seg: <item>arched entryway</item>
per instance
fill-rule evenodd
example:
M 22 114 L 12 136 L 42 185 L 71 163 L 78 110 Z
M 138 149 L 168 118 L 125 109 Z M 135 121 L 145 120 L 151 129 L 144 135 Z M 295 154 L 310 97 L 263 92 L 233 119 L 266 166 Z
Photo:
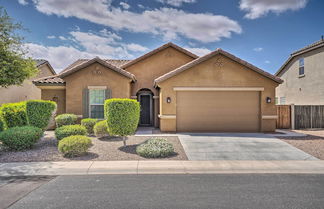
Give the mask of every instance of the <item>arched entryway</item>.
M 154 109 L 153 102 L 153 92 L 149 89 L 143 89 L 139 90 L 136 96 L 137 96 L 138 100 L 140 103 L 141 107 L 140 120 L 139 125 L 142 126 L 153 126 L 153 107 Z

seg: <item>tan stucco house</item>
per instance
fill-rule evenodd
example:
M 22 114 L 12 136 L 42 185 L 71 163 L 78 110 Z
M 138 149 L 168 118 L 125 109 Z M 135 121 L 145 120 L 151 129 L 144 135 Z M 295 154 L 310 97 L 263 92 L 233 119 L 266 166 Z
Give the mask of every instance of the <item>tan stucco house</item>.
M 276 96 L 277 104 L 284 104 L 307 105 L 324 105 L 324 37 L 322 39 L 297 51 L 293 52 L 284 64 L 280 68 L 277 72 L 276 75 L 281 78 L 284 82 L 276 88 Z
M 10 86 L 7 88 L 3 88 L 5 87 L 0 88 L 0 105 L 6 103 L 11 103 L 23 101 L 33 99 L 41 99 L 41 90 L 34 85 L 32 81 L 35 79 L 50 76 L 56 75 L 55 71 L 47 60 L 39 59 L 35 60 L 36 64 L 36 66 L 39 70 L 38 74 L 34 77 L 30 79 L 25 80 L 22 85 L 18 86 Z
M 274 131 L 276 120 L 276 108 L 274 103 L 275 89 L 283 80 L 262 70 L 220 49 L 200 57 L 172 43 L 168 43 L 134 60 L 105 60 L 98 58 L 88 60 L 82 59 L 77 61 L 69 66 L 59 74 L 35 80 L 34 84 L 42 90 L 42 99 L 53 100 L 58 102 L 58 113 L 73 113 L 83 117 L 103 118 L 103 101 L 108 98 L 130 98 L 137 99 L 141 105 L 141 112 L 140 125 L 160 127 L 161 131 L 184 132 L 245 132 Z

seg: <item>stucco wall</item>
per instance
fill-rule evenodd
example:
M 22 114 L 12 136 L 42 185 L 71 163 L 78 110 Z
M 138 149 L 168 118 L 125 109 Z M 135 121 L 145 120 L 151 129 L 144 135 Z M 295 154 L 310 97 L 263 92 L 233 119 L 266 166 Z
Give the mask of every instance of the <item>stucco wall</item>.
M 323 83 L 324 75 L 324 47 L 317 49 L 312 51 L 298 56 L 293 59 L 284 69 L 279 75 L 285 82 L 276 88 L 276 96 L 280 101 L 280 97 L 286 97 L 286 104 L 307 105 L 324 105 L 324 81 Z M 305 77 L 299 77 L 299 59 L 303 57 L 304 59 L 304 69 Z
M 57 104 L 57 109 L 56 113 L 57 115 L 62 114 L 66 112 L 66 102 L 65 93 L 65 89 L 59 89 L 61 90 L 53 89 L 42 89 L 42 94 L 41 99 L 44 100 L 53 100 L 54 97 L 57 98 L 57 101 L 55 101 Z
M 271 80 L 221 55 L 217 55 L 201 63 L 159 84 L 160 88 L 160 115 L 167 115 L 176 116 L 176 91 L 173 90 L 174 87 L 264 87 L 264 91 L 261 92 L 260 100 L 260 107 L 261 115 L 276 115 L 276 108 L 274 103 L 275 93 L 275 88 L 278 84 Z M 169 119 L 160 119 L 160 124 L 161 128 L 166 127 L 165 131 L 176 131 L 176 119 Z M 261 131 L 275 131 L 275 119 L 268 120 L 260 119 L 260 123 Z M 214 64 L 219 62 L 220 57 L 222 62 L 222 68 Z M 272 103 L 266 103 L 266 97 L 270 97 L 272 99 Z M 171 97 L 172 102 L 167 104 L 166 100 L 167 97 Z
M 39 78 L 53 75 L 53 74 L 49 68 L 48 65 L 44 64 L 39 67 L 39 71 L 38 75 L 34 77 L 23 82 L 22 86 L 11 86 L 7 88 L 0 88 L 0 104 L 7 103 L 12 103 L 26 100 L 35 99 L 41 99 L 41 90 L 35 86 L 32 82 L 35 78 Z
M 82 105 L 83 89 L 88 88 L 88 86 L 105 86 L 112 91 L 112 97 L 117 98 L 130 98 L 130 85 L 131 79 L 128 78 L 110 69 L 105 67 L 98 63 L 94 63 L 85 68 L 78 71 L 64 78 L 66 85 L 66 113 L 72 113 L 78 115 L 82 115 L 83 110 Z
M 126 68 L 124 69 L 135 75 L 137 82 L 133 83 L 132 86 L 131 94 L 135 96 L 138 91 L 143 88 L 148 88 L 153 92 L 154 96 L 158 96 L 157 91 L 153 86 L 154 80 L 160 76 L 181 66 L 193 60 L 193 58 L 171 47 L 165 49 Z

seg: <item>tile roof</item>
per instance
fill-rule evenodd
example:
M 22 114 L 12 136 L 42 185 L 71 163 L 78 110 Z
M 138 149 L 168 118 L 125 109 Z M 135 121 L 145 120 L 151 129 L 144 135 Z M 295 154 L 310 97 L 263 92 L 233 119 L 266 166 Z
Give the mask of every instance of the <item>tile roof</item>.
M 64 84 L 65 82 L 62 78 L 80 69 L 85 67 L 90 64 L 94 62 L 98 62 L 119 73 L 134 80 L 135 80 L 135 76 L 132 74 L 118 67 L 120 66 L 130 61 L 131 60 L 122 60 L 106 59 L 102 60 L 99 58 L 95 58 L 93 59 L 80 59 L 71 64 L 65 69 L 58 74 L 58 75 L 41 78 L 34 80 L 33 82 L 40 85 L 43 84 Z
M 49 68 L 53 74 L 54 75 L 56 75 L 56 72 L 47 60 L 43 59 L 37 59 L 33 60 L 36 62 L 36 67 L 38 68 L 43 65 L 46 64 L 47 64 Z
M 136 63 L 153 55 L 164 49 L 169 48 L 167 47 L 172 47 L 195 59 L 199 57 L 198 56 L 183 48 L 171 42 L 168 43 L 163 45 L 143 55 L 120 66 L 120 67 L 125 69 L 126 68 Z
M 275 74 L 277 77 L 282 71 L 288 64 L 293 58 L 304 53 L 311 51 L 324 46 L 324 39 L 322 39 L 320 40 L 315 42 L 305 47 L 293 52 L 290 56 L 285 62 L 279 69 Z
M 158 86 L 158 82 L 159 83 L 168 79 L 186 70 L 191 68 L 200 63 L 207 60 L 212 57 L 218 54 L 221 54 L 241 64 L 258 73 L 264 76 L 273 80 L 278 83 L 282 83 L 283 82 L 280 78 L 260 69 L 260 68 L 257 67 L 233 55 L 221 49 L 218 49 L 204 56 L 198 58 L 176 69 L 165 74 L 154 80 L 154 86 Z

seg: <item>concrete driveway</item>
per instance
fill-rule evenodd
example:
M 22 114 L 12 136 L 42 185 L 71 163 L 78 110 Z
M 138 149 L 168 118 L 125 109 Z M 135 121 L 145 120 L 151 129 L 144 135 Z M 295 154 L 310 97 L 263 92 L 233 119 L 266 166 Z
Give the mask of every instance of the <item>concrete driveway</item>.
M 318 160 L 318 159 L 274 137 L 265 134 L 255 133 L 218 133 L 216 134 L 179 134 L 178 136 L 189 160 Z

